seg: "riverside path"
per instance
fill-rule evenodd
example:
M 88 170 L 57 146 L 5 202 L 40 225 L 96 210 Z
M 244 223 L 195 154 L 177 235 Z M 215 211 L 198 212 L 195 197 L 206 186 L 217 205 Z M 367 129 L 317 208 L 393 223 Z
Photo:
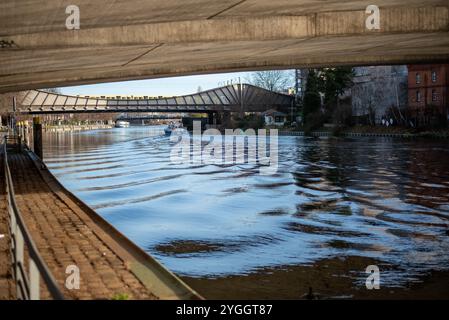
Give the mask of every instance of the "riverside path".
M 65 298 L 72 299 L 200 299 L 201 297 L 178 278 L 139 248 L 63 187 L 46 168 L 44 164 L 31 151 L 15 152 L 8 152 L 7 158 L 14 188 L 16 204 L 40 254 L 57 283 Z M 6 222 L 7 212 L 4 189 L 2 185 L 0 213 L 1 224 L 0 234 L 6 235 L 0 241 L 0 299 L 14 299 L 8 265 L 10 260 L 8 256 Z M 65 285 L 73 266 L 79 269 L 79 289 Z M 40 288 L 42 300 L 52 298 L 41 280 Z M 2 172 L 2 184 L 4 180 L 4 172 Z

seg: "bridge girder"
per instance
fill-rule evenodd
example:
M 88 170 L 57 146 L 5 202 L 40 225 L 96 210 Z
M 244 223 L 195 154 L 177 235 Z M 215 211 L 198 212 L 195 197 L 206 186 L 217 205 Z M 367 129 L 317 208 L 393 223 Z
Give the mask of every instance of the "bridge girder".
M 233 112 L 262 112 L 272 108 L 285 111 L 290 111 L 295 97 L 270 91 L 248 84 L 237 84 L 217 88 L 189 95 L 172 97 L 140 99 L 111 99 L 91 97 L 71 96 L 36 90 L 31 90 L 23 94 L 23 98 L 18 101 L 18 107 L 17 111 L 23 114 L 96 113 L 107 112 L 111 113 L 152 112 L 197 113 L 220 112 L 228 111 Z

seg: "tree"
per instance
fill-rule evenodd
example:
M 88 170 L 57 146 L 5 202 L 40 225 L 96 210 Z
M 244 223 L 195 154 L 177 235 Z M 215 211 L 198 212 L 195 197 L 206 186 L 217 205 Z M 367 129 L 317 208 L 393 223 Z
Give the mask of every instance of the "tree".
M 251 74 L 247 80 L 250 84 L 272 91 L 276 92 L 280 92 L 284 91 L 293 86 L 294 80 L 294 75 L 291 71 L 275 70 L 270 71 L 263 71 L 255 72 L 251 73 Z
M 332 107 L 335 103 L 338 107 L 339 101 L 339 96 L 343 94 L 346 89 L 352 85 L 352 80 L 354 76 L 353 68 L 349 67 L 339 67 L 335 68 L 325 68 L 320 70 L 319 75 L 319 89 L 324 95 L 324 103 L 327 108 Z
M 321 106 L 321 98 L 319 90 L 320 85 L 318 76 L 315 70 L 311 69 L 309 72 L 307 79 L 306 86 L 304 94 L 303 103 L 303 114 L 305 121 L 309 114 L 315 113 L 319 111 Z
M 321 96 L 319 90 L 319 79 L 316 70 L 311 69 L 308 74 L 306 86 L 304 94 L 303 103 L 303 114 L 304 128 L 305 132 L 309 132 L 320 127 L 323 122 L 323 115 L 321 111 Z
M 349 118 L 349 110 L 347 106 L 339 107 L 340 96 L 344 93 L 346 89 L 352 85 L 352 80 L 354 75 L 351 67 L 339 67 L 337 68 L 326 68 L 315 70 L 310 70 L 307 80 L 303 103 L 303 113 L 306 129 L 312 130 L 319 127 L 332 116 L 340 122 L 346 122 Z M 321 104 L 321 95 L 324 95 L 324 106 L 327 108 L 326 113 L 320 112 Z

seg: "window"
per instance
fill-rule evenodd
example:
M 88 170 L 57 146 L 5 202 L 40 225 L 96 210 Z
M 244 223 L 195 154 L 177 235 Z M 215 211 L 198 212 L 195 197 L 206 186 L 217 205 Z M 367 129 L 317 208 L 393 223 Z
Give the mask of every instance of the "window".
M 432 101 L 438 101 L 438 94 L 436 90 L 434 90 L 436 89 L 432 90 Z
M 421 92 L 420 91 L 416 91 L 416 102 L 421 102 Z
M 437 80 L 437 73 L 436 71 L 432 71 L 431 76 L 432 82 L 436 82 Z
M 418 73 L 416 73 L 416 84 L 420 84 L 421 82 L 421 75 Z
M 284 120 L 282 116 L 276 116 L 275 118 L 275 122 L 278 123 L 284 122 L 282 121 Z

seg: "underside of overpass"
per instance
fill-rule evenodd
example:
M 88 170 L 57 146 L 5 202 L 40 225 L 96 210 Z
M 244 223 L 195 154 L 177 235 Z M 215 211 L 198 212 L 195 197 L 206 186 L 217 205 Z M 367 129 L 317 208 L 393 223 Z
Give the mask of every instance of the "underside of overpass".
M 370 1 L 352 0 L 346 1 L 320 0 L 128 0 L 1 0 L 0 8 L 0 92 L 102 82 L 218 72 L 336 65 L 364 65 L 447 61 L 449 57 L 449 4 L 447 0 L 382 0 Z M 66 7 L 75 3 L 80 9 L 80 30 L 66 29 Z M 370 30 L 365 26 L 367 6 L 373 4 L 380 8 L 380 30 Z

